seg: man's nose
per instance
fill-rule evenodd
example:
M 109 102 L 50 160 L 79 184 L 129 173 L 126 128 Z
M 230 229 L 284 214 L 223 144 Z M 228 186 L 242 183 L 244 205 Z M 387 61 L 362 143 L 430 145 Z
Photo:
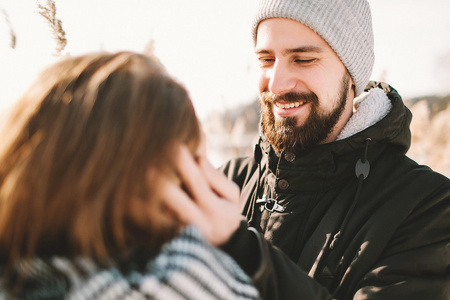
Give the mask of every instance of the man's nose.
M 277 61 L 274 65 L 272 71 L 269 76 L 270 76 L 269 81 L 268 87 L 270 91 L 274 94 L 281 95 L 290 92 L 295 88 L 296 84 L 295 76 L 292 73 L 287 66 L 283 65 L 283 62 Z

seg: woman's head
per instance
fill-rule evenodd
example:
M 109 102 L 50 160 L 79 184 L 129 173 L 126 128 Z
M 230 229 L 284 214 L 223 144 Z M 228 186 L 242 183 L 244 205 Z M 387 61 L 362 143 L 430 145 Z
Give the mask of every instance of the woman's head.
M 122 52 L 117 54 L 99 53 L 66 59 L 46 69 L 19 102 L 5 127 L 1 137 L 0 154 L 0 251 L 3 259 L 14 260 L 35 255 L 88 255 L 101 262 L 137 244 L 157 248 L 175 233 L 178 227 L 177 221 L 166 216 L 163 206 L 156 195 L 158 190 L 157 181 L 148 180 L 148 171 L 170 173 L 174 172 L 171 158 L 176 142 L 187 144 L 192 152 L 199 146 L 200 132 L 198 121 L 186 90 L 170 77 L 156 59 L 135 53 Z M 147 209 L 144 213 L 135 207 Z

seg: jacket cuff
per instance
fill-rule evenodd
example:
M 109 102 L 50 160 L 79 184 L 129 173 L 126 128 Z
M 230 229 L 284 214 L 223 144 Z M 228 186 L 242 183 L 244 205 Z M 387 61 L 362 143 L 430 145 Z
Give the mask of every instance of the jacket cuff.
M 232 236 L 228 242 L 221 247 L 225 252 L 229 254 L 254 281 L 258 280 L 264 273 L 267 265 L 267 248 L 263 239 L 255 228 L 247 227 L 246 221 L 242 221 L 240 226 L 236 232 Z

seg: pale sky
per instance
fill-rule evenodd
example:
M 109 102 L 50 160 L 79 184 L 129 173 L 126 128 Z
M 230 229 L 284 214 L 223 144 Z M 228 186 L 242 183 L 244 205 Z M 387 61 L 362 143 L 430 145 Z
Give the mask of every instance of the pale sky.
M 101 50 L 114 51 L 123 50 L 142 51 L 150 39 L 154 40 L 155 53 L 166 66 L 170 73 L 185 85 L 190 93 L 198 114 L 202 119 L 211 111 L 221 111 L 253 100 L 256 94 L 256 84 L 257 68 L 253 53 L 250 26 L 257 0 L 228 0 L 224 1 L 206 0 L 82 0 L 56 0 L 58 18 L 62 20 L 68 42 L 65 52 L 72 55 Z M 425 95 L 450 93 L 450 0 L 371 0 L 375 39 L 376 60 L 372 78 L 377 81 L 382 76 L 406 98 Z M 44 67 L 58 59 L 53 56 L 55 45 L 48 26 L 37 12 L 36 0 L 0 0 L 0 109 L 9 106 L 21 95 Z M 11 26 L 17 37 L 16 49 L 11 49 L 9 30 L 2 10 L 7 12 Z M 446 66 L 443 59 L 447 55 Z

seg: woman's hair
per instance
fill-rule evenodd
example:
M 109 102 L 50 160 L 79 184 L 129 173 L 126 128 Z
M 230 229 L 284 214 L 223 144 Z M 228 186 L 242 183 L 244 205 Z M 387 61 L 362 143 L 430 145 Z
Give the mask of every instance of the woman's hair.
M 18 103 L 1 133 L 0 154 L 0 259 L 11 267 L 22 259 L 60 255 L 71 257 L 86 256 L 98 262 L 105 262 L 137 245 L 158 250 L 162 243 L 173 237 L 179 227 L 177 220 L 169 217 L 157 195 L 158 181 L 149 179 L 149 169 L 155 174 L 174 174 L 173 157 L 177 141 L 187 145 L 194 153 L 200 143 L 200 128 L 191 102 L 185 89 L 168 75 L 157 59 L 136 53 L 121 52 L 116 54 L 96 53 L 63 60 L 46 69 Z M 148 220 L 135 219 L 133 212 L 145 208 L 142 214 L 149 216 Z M 135 203 L 144 204 L 133 209 Z

